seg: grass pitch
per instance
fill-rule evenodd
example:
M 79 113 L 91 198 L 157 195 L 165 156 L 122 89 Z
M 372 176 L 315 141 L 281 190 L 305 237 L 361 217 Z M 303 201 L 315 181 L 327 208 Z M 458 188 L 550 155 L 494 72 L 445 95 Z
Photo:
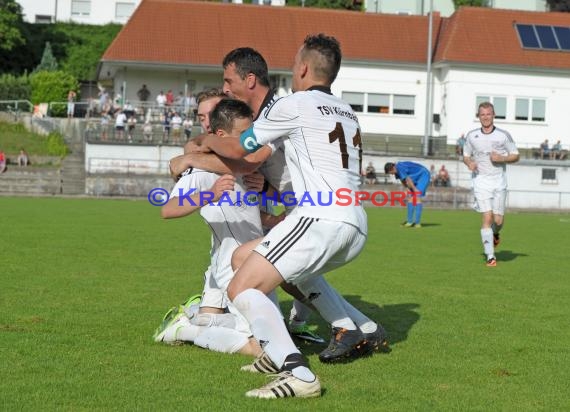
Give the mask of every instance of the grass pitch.
M 208 263 L 209 231 L 198 215 L 173 221 L 161 221 L 158 210 L 145 201 L 0 197 L 0 405 L 3 410 L 120 410 L 265 411 L 330 410 L 465 411 L 552 411 L 569 409 L 570 356 L 569 253 L 570 216 L 557 214 L 508 213 L 495 269 L 485 267 L 479 237 L 480 218 L 475 212 L 425 210 L 423 229 L 401 229 L 404 209 L 369 209 L 369 241 L 363 254 L 354 262 L 326 277 L 356 307 L 383 323 L 391 336 L 392 351 L 344 365 L 319 364 L 317 354 L 324 347 L 300 344 L 324 387 L 323 398 L 267 401 L 246 399 L 243 392 L 266 383 L 266 377 L 240 372 L 238 367 L 250 361 L 247 357 L 214 353 L 188 345 L 172 347 L 153 343 L 151 335 L 167 308 L 201 291 L 202 274 Z M 319 333 L 328 337 L 328 327 L 314 316 Z M 284 313 L 289 311 L 291 299 L 281 294 Z

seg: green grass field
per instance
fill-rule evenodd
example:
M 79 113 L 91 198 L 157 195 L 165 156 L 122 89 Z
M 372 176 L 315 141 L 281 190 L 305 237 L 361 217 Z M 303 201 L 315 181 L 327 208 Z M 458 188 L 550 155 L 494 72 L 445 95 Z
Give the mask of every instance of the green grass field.
M 404 216 L 403 209 L 369 209 L 369 239 L 366 250 L 356 261 L 326 277 L 353 304 L 385 325 L 391 336 L 392 352 L 342 365 L 325 365 L 318 362 L 319 346 L 300 345 L 323 384 L 323 398 L 266 401 L 246 399 L 243 392 L 266 383 L 266 377 L 238 371 L 250 359 L 244 356 L 218 354 L 188 345 L 172 347 L 152 342 L 151 335 L 167 308 L 200 291 L 202 274 L 208 263 L 209 231 L 198 215 L 174 221 L 161 221 L 158 210 L 146 201 L 0 197 L 0 409 L 5 410 L 86 410 L 295 411 L 299 410 L 420 411 L 569 411 L 568 383 L 570 379 L 570 304 L 569 215 L 520 213 L 507 215 L 496 268 L 485 268 L 479 237 L 479 215 L 469 211 L 425 210 L 423 229 L 404 229 L 398 226 Z M 328 328 L 315 316 L 318 331 L 328 337 Z M 288 313 L 292 300 L 281 294 L 283 310 Z

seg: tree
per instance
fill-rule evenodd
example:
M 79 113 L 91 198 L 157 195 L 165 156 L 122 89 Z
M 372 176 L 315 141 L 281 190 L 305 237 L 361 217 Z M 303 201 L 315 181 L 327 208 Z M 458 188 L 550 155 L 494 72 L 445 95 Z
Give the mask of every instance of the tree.
M 40 64 L 36 67 L 35 72 L 44 71 L 55 71 L 59 68 L 56 60 L 53 54 L 51 46 L 49 42 L 46 42 L 44 50 Z
M 550 11 L 569 12 L 570 12 L 570 0 L 547 0 L 547 3 L 549 7 Z
M 486 0 L 453 0 L 453 1 L 456 11 L 459 7 L 464 6 L 486 7 L 487 7 L 490 1 Z
M 22 10 L 21 6 L 14 0 L 0 0 L 0 50 L 9 52 L 17 47 L 25 45 L 25 38 L 22 32 L 23 23 Z

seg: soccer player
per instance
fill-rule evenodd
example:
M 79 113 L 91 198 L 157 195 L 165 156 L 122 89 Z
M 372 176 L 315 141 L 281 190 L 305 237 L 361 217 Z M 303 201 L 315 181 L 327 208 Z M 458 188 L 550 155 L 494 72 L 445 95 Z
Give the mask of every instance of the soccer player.
M 204 146 L 225 157 L 240 158 L 259 149 L 263 145 L 278 140 L 282 140 L 295 194 L 306 194 L 317 200 L 318 193 L 331 193 L 334 202 L 329 206 L 298 206 L 264 237 L 242 264 L 228 287 L 228 296 L 248 321 L 255 337 L 262 345 L 267 356 L 280 371 L 276 379 L 263 387 L 246 392 L 246 396 L 259 398 L 298 397 L 314 397 L 322 395 L 320 383 L 293 342 L 276 309 L 266 295 L 283 282 L 297 284 L 348 263 L 362 251 L 367 237 L 367 217 L 362 205 L 355 202 L 348 206 L 335 205 L 336 189 L 347 188 L 356 192 L 360 181 L 360 127 L 357 118 L 349 104 L 332 95 L 330 87 L 340 69 L 341 52 L 338 40 L 322 34 L 307 37 L 296 54 L 293 70 L 293 94 L 278 100 L 239 137 L 215 140 L 208 136 L 202 142 Z M 247 243 L 242 249 L 250 247 Z
M 500 244 L 500 232 L 504 223 L 505 204 L 507 191 L 506 164 L 518 162 L 520 156 L 517 148 L 510 134 L 505 130 L 498 128 L 494 125 L 494 106 L 489 102 L 481 102 L 478 107 L 478 116 L 481 127 L 470 131 L 467 135 L 464 151 L 463 161 L 472 173 L 472 180 L 475 203 L 474 209 L 482 214 L 481 238 L 486 258 L 486 265 L 493 268 L 497 263 L 494 248 Z
M 387 162 L 384 167 L 385 173 L 395 175 L 410 192 L 407 201 L 407 219 L 401 226 L 408 227 L 421 228 L 421 218 L 423 209 L 423 205 L 421 200 L 425 195 L 431 180 L 431 175 L 429 170 L 420 164 L 413 162 L 399 162 L 395 163 Z
M 231 266 L 231 256 L 236 247 L 262 235 L 259 207 L 248 206 L 245 200 L 238 197 L 247 193 L 240 180 L 230 175 L 219 176 L 213 173 L 197 169 L 191 169 L 180 178 L 172 191 L 170 199 L 162 208 L 161 213 L 164 218 L 176 218 L 186 216 L 196 211 L 200 213 L 212 231 L 211 263 L 206 273 L 204 290 L 199 312 L 185 310 L 181 311 L 172 310 L 165 316 L 165 320 L 155 335 L 155 340 L 164 342 L 183 341 L 191 341 L 200 346 L 223 352 L 237 352 L 258 356 L 261 350 L 255 339 L 249 339 L 249 328 L 239 327 L 239 316 L 235 313 L 224 313 L 225 303 L 224 293 L 233 274 Z M 219 101 L 209 120 L 217 138 L 238 134 L 250 126 L 252 119 L 251 109 L 242 102 L 231 99 L 224 99 Z M 224 203 L 216 204 L 223 195 L 226 195 Z M 206 199 L 215 205 L 203 204 Z M 187 303 L 186 309 L 192 305 Z
M 308 314 L 306 306 L 299 304 L 300 300 L 315 308 L 324 319 L 332 326 L 330 343 L 327 348 L 320 353 L 319 358 L 322 362 L 335 362 L 358 357 L 365 353 L 354 348 L 364 345 L 369 349 L 387 351 L 386 331 L 378 324 L 367 317 L 349 303 L 320 276 L 305 281 L 296 285 L 297 292 L 301 291 L 302 297 L 285 283 L 281 286 L 298 299 L 293 302 L 289 324 L 290 331 L 293 336 L 306 340 L 318 342 L 320 338 L 306 327 L 306 321 Z M 267 64 L 261 54 L 252 48 L 242 47 L 231 51 L 223 58 L 224 78 L 224 93 L 245 102 L 253 109 L 255 121 L 263 118 L 277 97 L 270 88 Z M 286 164 L 283 145 L 279 143 L 268 145 L 249 155 L 239 162 L 206 154 L 195 153 L 173 160 L 171 166 L 178 164 L 174 175 L 191 165 L 221 173 L 240 173 L 253 170 L 258 167 L 269 183 L 280 193 L 293 191 L 289 170 Z M 188 147 L 189 150 L 200 150 L 200 147 Z M 264 360 L 260 358 L 260 364 L 266 364 Z M 293 208 L 289 207 L 286 212 L 291 212 Z

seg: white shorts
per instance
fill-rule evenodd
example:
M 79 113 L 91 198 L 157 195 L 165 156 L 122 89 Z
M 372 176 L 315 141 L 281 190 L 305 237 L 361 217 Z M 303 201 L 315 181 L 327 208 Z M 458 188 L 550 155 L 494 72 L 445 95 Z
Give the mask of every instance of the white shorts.
M 494 177 L 478 176 L 473 179 L 473 189 L 475 201 L 474 206 L 474 210 L 483 213 L 491 211 L 496 215 L 504 215 L 507 192 L 506 178 L 501 175 Z
M 218 308 L 222 309 L 226 307 L 227 303 L 224 292 L 219 288 L 214 278 L 211 273 L 210 267 L 209 266 L 204 275 L 204 288 L 202 294 L 202 299 L 200 303 L 200 307 L 207 307 Z
M 278 270 L 285 281 L 289 283 L 296 284 L 303 281 L 311 276 L 322 274 L 342 266 L 355 258 L 362 250 L 366 241 L 366 235 L 356 227 L 347 223 L 297 215 L 289 215 L 266 235 L 254 250 L 263 256 Z

